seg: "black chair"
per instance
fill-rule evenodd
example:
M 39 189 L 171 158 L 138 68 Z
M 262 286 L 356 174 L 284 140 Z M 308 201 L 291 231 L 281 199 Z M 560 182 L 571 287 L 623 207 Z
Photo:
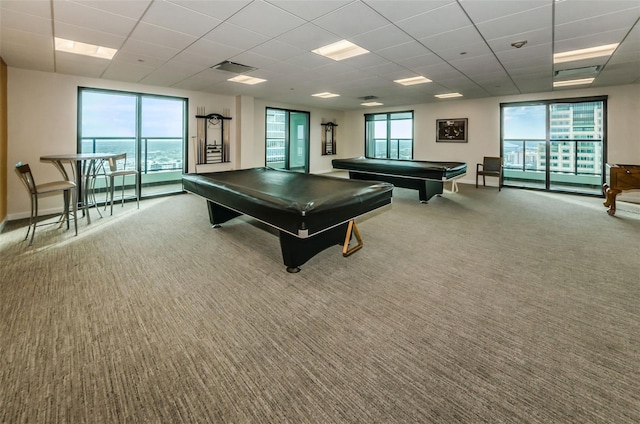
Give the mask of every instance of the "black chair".
M 74 221 L 75 234 L 77 237 L 77 188 L 75 182 L 64 180 L 49 182 L 37 185 L 35 181 L 29 165 L 20 162 L 16 165 L 16 169 L 30 194 L 31 202 L 31 210 L 29 226 L 25 240 L 29 237 L 31 231 L 30 247 L 33 243 L 36 228 L 39 220 L 38 209 L 38 201 L 40 196 L 49 195 L 56 192 L 63 193 L 64 197 L 64 211 L 62 217 L 57 223 L 61 222 L 66 219 L 68 230 L 70 226 L 69 223 L 70 216 L 69 205 L 72 205 Z
M 502 157 L 489 157 L 485 156 L 482 164 L 478 162 L 476 169 L 476 188 L 478 188 L 478 177 L 482 175 L 483 182 L 483 186 L 486 186 L 485 176 L 498 177 L 498 187 L 500 192 L 502 186 L 503 178 L 502 174 L 503 168 Z

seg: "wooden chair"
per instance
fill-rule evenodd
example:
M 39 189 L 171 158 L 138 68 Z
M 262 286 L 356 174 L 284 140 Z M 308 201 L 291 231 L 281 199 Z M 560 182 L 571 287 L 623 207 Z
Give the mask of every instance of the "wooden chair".
M 71 202 L 74 220 L 75 235 L 77 236 L 77 188 L 75 182 L 64 180 L 49 182 L 37 185 L 35 181 L 29 165 L 18 162 L 16 169 L 30 194 L 31 202 L 31 212 L 29 225 L 25 240 L 29 237 L 29 233 L 31 233 L 31 238 L 29 242 L 29 247 L 33 244 L 36 227 L 39 220 L 38 201 L 41 196 L 49 195 L 58 192 L 63 193 L 64 197 L 64 212 L 59 221 L 51 224 L 56 224 L 66 220 L 67 224 L 67 229 L 69 229 L 69 206 Z
M 498 185 L 499 191 L 501 190 L 503 178 L 502 174 L 503 168 L 502 157 L 489 157 L 485 156 L 482 164 L 478 162 L 476 169 L 476 188 L 478 188 L 478 177 L 482 175 L 483 182 L 483 186 L 486 186 L 485 176 L 498 177 Z
M 110 214 L 113 214 L 114 193 L 115 185 L 115 181 L 116 177 L 122 177 L 121 192 L 120 200 L 122 205 L 124 205 L 125 195 L 125 177 L 130 176 L 134 176 L 135 180 L 134 189 L 136 193 L 132 196 L 127 196 L 132 199 L 135 198 L 137 203 L 137 207 L 139 210 L 138 181 L 138 172 L 134 169 L 127 169 L 126 165 L 127 161 L 127 155 L 125 153 L 109 158 L 108 161 L 108 170 L 106 170 L 105 175 L 109 181 L 109 188 L 107 202 L 110 200 Z M 105 211 L 106 207 L 107 203 L 105 203 Z

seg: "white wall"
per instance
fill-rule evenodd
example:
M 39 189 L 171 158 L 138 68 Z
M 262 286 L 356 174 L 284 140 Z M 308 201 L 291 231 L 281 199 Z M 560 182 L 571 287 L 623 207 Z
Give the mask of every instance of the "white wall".
M 313 174 L 331 171 L 331 160 L 336 157 L 356 157 L 364 154 L 364 113 L 384 111 L 415 110 L 415 160 L 465 161 L 469 166 L 467 176 L 462 182 L 473 183 L 476 165 L 484 155 L 499 155 L 500 137 L 499 107 L 501 102 L 507 102 L 602 95 L 608 95 L 608 130 L 609 140 L 608 163 L 640 163 L 640 127 L 638 123 L 640 104 L 640 84 L 625 86 L 470 100 L 457 100 L 390 108 L 365 109 L 345 112 L 269 102 L 244 96 L 238 97 L 125 83 L 34 71 L 8 67 L 8 219 L 28 216 L 29 199 L 12 166 L 19 161 L 30 163 L 39 180 L 45 181 L 59 178 L 59 173 L 51 164 L 39 162 L 39 157 L 43 155 L 76 151 L 77 111 L 77 90 L 80 86 L 184 97 L 189 99 L 189 143 L 196 132 L 196 108 L 203 105 L 208 113 L 222 113 L 223 109 L 230 109 L 233 119 L 230 126 L 231 162 L 210 170 L 238 169 L 264 165 L 265 107 L 274 107 L 311 112 L 310 170 Z M 469 143 L 435 143 L 435 120 L 444 118 L 469 118 Z M 320 140 L 323 120 L 337 122 L 337 156 L 322 156 Z M 40 209 L 59 209 L 59 199 L 52 199 Z M 189 172 L 195 171 L 194 149 L 189 148 Z
M 640 125 L 636 124 L 640 117 L 640 84 L 595 89 L 565 90 L 556 92 L 466 100 L 452 100 L 435 103 L 412 105 L 389 108 L 379 108 L 346 112 L 344 117 L 345 125 L 343 129 L 343 150 L 338 152 L 339 157 L 355 157 L 364 155 L 364 113 L 414 110 L 414 160 L 452 161 L 466 162 L 468 166 L 467 176 L 460 181 L 466 183 L 475 183 L 475 164 L 482 161 L 483 156 L 496 156 L 500 154 L 500 103 L 550 99 L 608 95 L 608 163 L 640 164 Z M 448 119 L 450 118 L 468 118 L 468 143 L 439 143 L 435 142 L 436 128 L 436 119 Z
M 183 97 L 189 100 L 188 122 L 189 146 L 189 172 L 195 171 L 195 159 L 191 136 L 196 134 L 196 108 L 203 105 L 207 113 L 222 113 L 224 108 L 235 112 L 235 97 L 183 90 L 149 86 L 20 69 L 9 67 L 7 92 L 8 98 L 8 176 L 8 216 L 10 220 L 28 216 L 28 212 L 30 208 L 29 197 L 14 169 L 14 165 L 19 161 L 30 164 L 37 181 L 44 182 L 61 178 L 59 172 L 50 163 L 40 162 L 39 158 L 43 155 L 62 153 L 74 153 L 77 149 L 77 95 L 79 86 Z M 50 198 L 39 205 L 42 212 L 60 210 L 60 198 Z M 238 159 L 234 156 L 238 150 L 232 148 L 230 154 L 231 164 L 223 164 L 227 169 L 235 166 Z M 232 119 L 230 127 L 230 141 L 232 145 L 236 144 L 236 130 Z

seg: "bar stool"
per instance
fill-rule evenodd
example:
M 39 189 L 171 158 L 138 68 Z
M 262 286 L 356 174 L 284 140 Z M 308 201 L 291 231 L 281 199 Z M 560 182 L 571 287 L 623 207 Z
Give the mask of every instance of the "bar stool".
M 36 228 L 39 221 L 38 206 L 38 200 L 40 196 L 48 195 L 52 193 L 62 192 L 64 196 L 64 211 L 60 221 L 66 219 L 68 229 L 70 228 L 69 221 L 69 205 L 71 201 L 73 211 L 75 234 L 77 237 L 77 189 L 76 184 L 72 181 L 64 180 L 49 182 L 41 184 L 36 184 L 29 165 L 18 162 L 16 165 L 16 169 L 30 194 L 31 204 L 31 212 L 29 225 L 25 240 L 29 237 L 31 231 L 31 238 L 29 242 L 29 246 L 33 245 Z M 44 226 L 50 224 L 40 224 Z
M 115 177 L 122 177 L 121 192 L 121 196 L 120 200 L 123 207 L 124 205 L 124 201 L 127 197 L 131 199 L 135 198 L 137 203 L 137 208 L 139 208 L 138 172 L 134 169 L 127 169 L 126 165 L 127 163 L 127 156 L 125 153 L 108 158 L 109 169 L 104 172 L 109 181 L 109 188 L 107 200 L 105 203 L 105 211 L 106 209 L 107 203 L 110 199 L 110 214 L 113 214 Z M 134 176 L 135 180 L 134 187 L 135 193 L 131 196 L 125 196 L 125 178 L 128 176 Z

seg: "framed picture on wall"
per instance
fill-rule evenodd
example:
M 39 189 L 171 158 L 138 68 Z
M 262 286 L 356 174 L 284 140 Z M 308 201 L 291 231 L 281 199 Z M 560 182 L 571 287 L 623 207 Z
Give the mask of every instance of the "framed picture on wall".
M 456 119 L 436 119 L 436 142 L 449 142 L 464 143 L 468 142 L 468 118 L 460 118 Z

